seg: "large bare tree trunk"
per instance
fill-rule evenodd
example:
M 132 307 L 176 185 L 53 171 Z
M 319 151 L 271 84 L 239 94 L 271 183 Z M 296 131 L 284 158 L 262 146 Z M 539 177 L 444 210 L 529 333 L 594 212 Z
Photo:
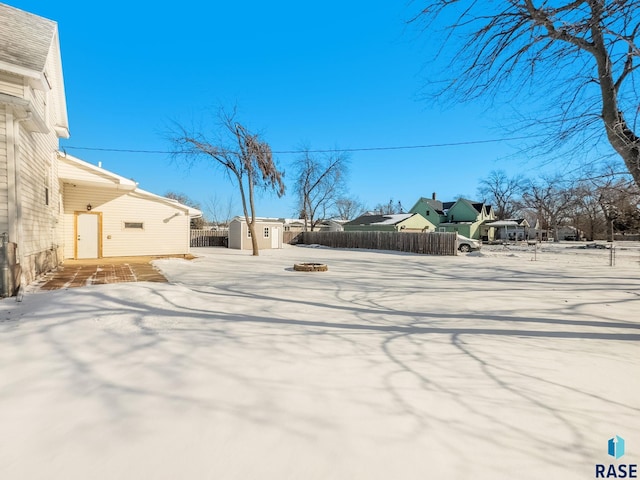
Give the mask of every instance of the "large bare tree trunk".
M 590 4 L 593 14 L 593 20 L 591 30 L 593 41 L 593 55 L 597 61 L 598 79 L 601 91 L 602 105 L 602 118 L 606 128 L 606 135 L 611 145 L 622 158 L 636 185 L 640 186 L 640 138 L 630 129 L 618 104 L 618 91 L 624 79 L 634 68 L 632 63 L 633 55 L 629 51 L 629 58 L 619 79 L 615 83 L 612 68 L 612 62 L 605 45 L 601 24 L 602 20 L 602 5 L 600 1 L 590 0 Z
M 258 240 L 256 235 L 255 226 L 256 221 L 254 203 L 254 189 L 252 181 L 249 184 L 249 199 L 251 215 L 251 220 L 248 225 L 249 229 L 251 233 L 252 247 L 252 252 L 253 256 L 259 256 L 259 249 Z

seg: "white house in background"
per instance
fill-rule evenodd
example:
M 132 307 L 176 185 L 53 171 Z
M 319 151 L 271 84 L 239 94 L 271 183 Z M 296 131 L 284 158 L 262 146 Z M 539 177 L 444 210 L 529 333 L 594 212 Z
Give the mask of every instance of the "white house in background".
M 495 240 L 510 241 L 520 241 L 529 239 L 531 237 L 529 229 L 530 225 L 526 219 L 508 219 L 504 220 L 498 220 L 484 223 L 483 227 L 489 232 L 489 237 Z M 534 234 L 532 238 L 536 238 Z
M 189 251 L 191 218 L 201 216 L 201 212 L 171 199 L 152 194 L 138 188 L 135 182 L 71 156 L 59 154 L 58 176 L 61 186 L 63 205 L 62 217 L 64 257 L 77 259 L 125 256 L 156 255 L 187 255 Z
M 258 246 L 260 250 L 267 249 L 278 249 L 283 247 L 283 236 L 284 226 L 283 222 L 277 219 L 263 218 L 256 218 L 255 230 L 258 237 Z M 252 250 L 252 241 L 249 229 L 244 216 L 237 216 L 229 223 L 229 237 L 228 244 L 229 248 L 245 250 Z
M 317 223 L 313 231 L 342 231 L 344 223 L 348 221 L 329 219 L 327 220 L 323 220 Z M 285 232 L 292 232 L 296 233 L 305 231 L 305 219 L 279 218 L 279 221 L 283 222 Z M 307 229 L 310 230 L 311 228 L 309 223 L 307 223 Z
M 55 267 L 65 258 L 98 258 L 103 256 L 181 254 L 189 253 L 189 216 L 200 215 L 198 211 L 164 198 L 140 190 L 134 182 L 67 155 L 59 155 L 59 138 L 69 138 L 66 104 L 57 23 L 0 3 L 0 273 L 0 297 L 12 294 L 20 283 L 30 283 L 38 275 Z

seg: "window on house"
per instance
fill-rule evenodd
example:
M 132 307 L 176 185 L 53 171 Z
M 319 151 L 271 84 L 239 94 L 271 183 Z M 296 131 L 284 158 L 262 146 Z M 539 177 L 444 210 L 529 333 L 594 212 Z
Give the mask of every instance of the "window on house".
M 264 238 L 269 238 L 269 227 L 264 227 Z
M 124 228 L 127 229 L 142 229 L 145 227 L 144 226 L 143 222 L 124 222 Z

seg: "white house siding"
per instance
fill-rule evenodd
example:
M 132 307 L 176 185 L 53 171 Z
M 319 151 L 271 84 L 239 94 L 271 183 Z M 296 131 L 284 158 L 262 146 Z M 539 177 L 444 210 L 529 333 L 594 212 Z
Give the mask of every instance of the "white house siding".
M 47 113 L 47 121 L 58 129 L 58 135 L 63 138 L 69 138 L 68 126 L 68 122 L 66 114 L 66 100 L 64 92 L 64 84 L 61 60 L 59 53 L 59 47 L 58 34 L 56 32 L 49 51 L 45 69 L 45 74 L 52 88 L 47 94 Z
M 2 93 L 21 98 L 24 96 L 24 85 L 23 78 L 19 76 L 11 74 L 7 72 L 0 72 L 0 93 Z
M 46 107 L 47 101 L 46 101 L 48 93 L 40 90 L 33 89 L 31 86 L 27 86 L 25 90 L 26 90 L 24 97 L 31 102 L 31 106 L 33 106 L 36 114 L 48 124 L 46 125 L 52 125 L 48 121 L 47 114 L 46 116 L 47 111 Z
M 135 192 L 126 192 L 112 188 L 106 189 L 64 183 L 64 251 L 65 257 L 73 258 L 75 254 L 75 212 L 86 212 L 89 203 L 92 213 L 102 213 L 102 257 L 153 255 L 183 255 L 189 253 L 189 225 L 190 219 L 183 208 L 176 208 L 165 202 Z M 143 222 L 143 229 L 125 229 L 125 222 Z
M 61 209 L 60 205 L 59 184 L 55 181 L 57 173 L 55 169 L 58 138 L 52 129 L 48 134 L 27 132 L 23 125 L 19 125 L 19 145 L 17 159 L 17 169 L 21 225 L 18 235 L 21 239 L 21 257 L 22 269 L 28 283 L 38 275 L 54 267 L 62 260 L 60 248 L 61 236 L 57 228 L 60 218 Z

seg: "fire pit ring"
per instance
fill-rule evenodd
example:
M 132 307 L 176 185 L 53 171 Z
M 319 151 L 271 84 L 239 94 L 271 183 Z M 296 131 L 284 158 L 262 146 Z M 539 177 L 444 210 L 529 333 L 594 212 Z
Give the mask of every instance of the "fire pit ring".
M 316 263 L 299 263 L 294 265 L 294 271 L 315 272 L 321 272 L 328 271 L 328 267 L 326 264 Z

